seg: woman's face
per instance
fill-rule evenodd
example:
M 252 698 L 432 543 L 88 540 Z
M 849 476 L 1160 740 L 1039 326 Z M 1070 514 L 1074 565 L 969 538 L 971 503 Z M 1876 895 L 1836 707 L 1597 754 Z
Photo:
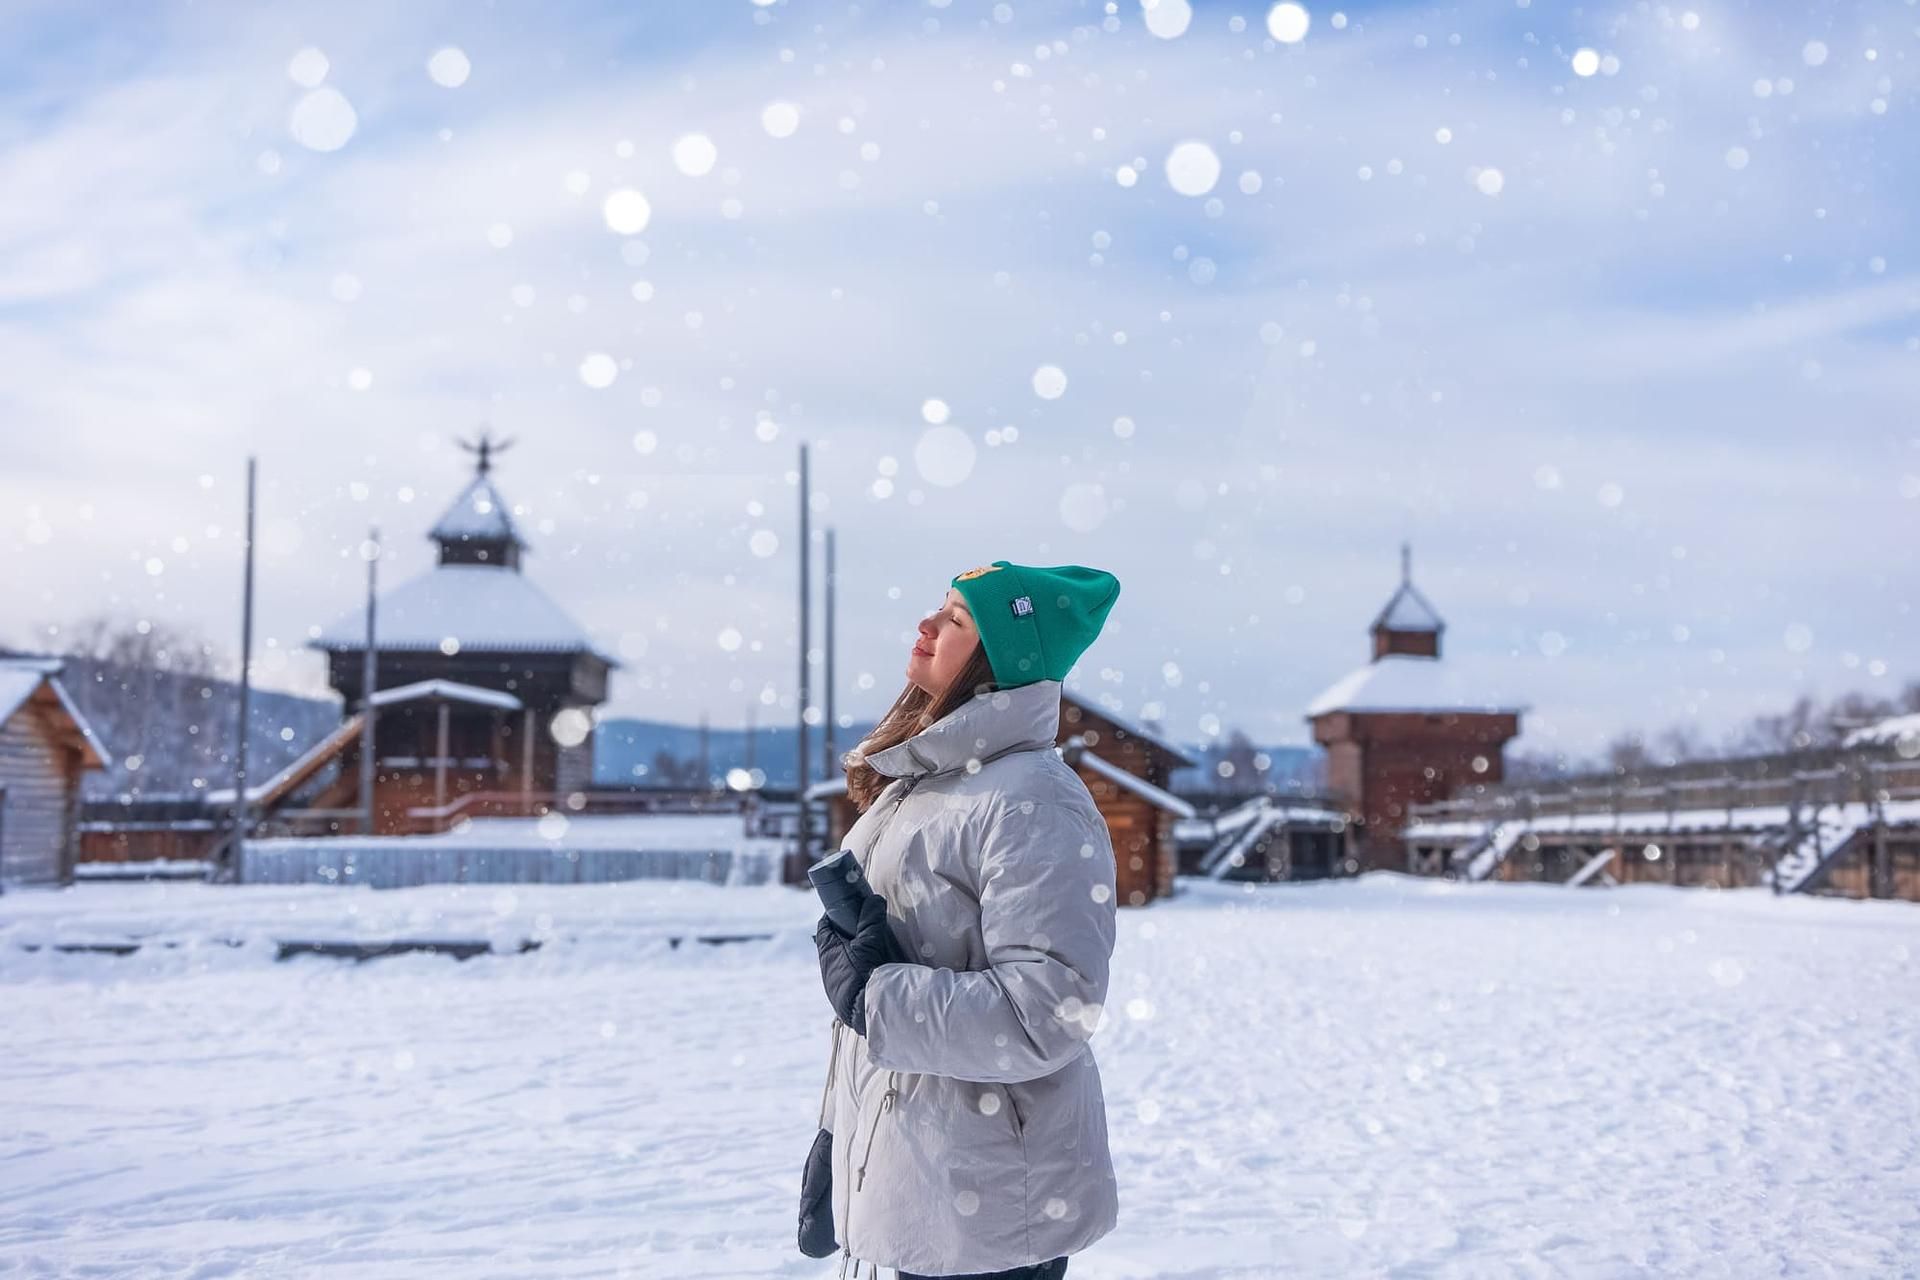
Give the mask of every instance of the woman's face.
M 910 655 L 906 671 L 908 680 L 933 696 L 949 686 L 973 657 L 979 645 L 979 636 L 961 593 L 950 587 L 941 606 L 921 619 L 915 645 Z

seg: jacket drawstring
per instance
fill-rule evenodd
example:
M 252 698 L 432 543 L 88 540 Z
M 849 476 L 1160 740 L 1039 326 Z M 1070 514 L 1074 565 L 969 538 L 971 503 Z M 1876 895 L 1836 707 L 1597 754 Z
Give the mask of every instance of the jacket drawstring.
M 838 1275 L 839 1280 L 848 1280 L 846 1269 L 849 1262 L 853 1263 L 854 1271 L 851 1280 L 859 1280 L 863 1273 L 861 1264 L 865 1263 L 866 1267 L 864 1274 L 878 1280 L 879 1270 L 877 1263 L 868 1263 L 862 1259 L 853 1258 L 849 1250 L 843 1249 Z

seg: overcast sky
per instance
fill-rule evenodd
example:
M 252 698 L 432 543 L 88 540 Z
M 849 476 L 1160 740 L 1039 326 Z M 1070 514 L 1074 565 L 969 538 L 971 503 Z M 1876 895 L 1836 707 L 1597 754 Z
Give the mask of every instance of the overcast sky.
M 1920 12 L 1910 3 L 1310 5 L 1305 33 L 1261 4 L 907 3 L 85 5 L 12 1 L 0 14 L 0 541 L 7 566 L 0 641 L 52 645 L 43 628 L 102 611 L 183 625 L 236 652 L 244 456 L 262 468 L 257 662 L 268 685 L 323 688 L 308 634 L 356 604 L 368 525 L 388 537 L 387 582 L 427 567 L 425 532 L 471 472 L 453 440 L 484 422 L 518 441 L 496 471 L 533 546 L 526 570 L 622 660 L 608 712 L 729 725 L 794 716 L 797 445 L 811 442 L 816 526 L 838 531 L 840 713 L 876 716 L 899 691 L 915 623 L 959 571 L 994 560 L 1107 568 L 1123 593 L 1069 686 L 1193 742 L 1238 725 L 1262 742 L 1306 741 L 1301 707 L 1369 655 L 1365 626 L 1397 583 L 1399 542 L 1412 541 L 1415 580 L 1447 620 L 1446 654 L 1530 705 L 1521 747 L 1589 750 L 1618 729 L 1693 720 L 1710 733 L 1806 692 L 1889 691 L 1920 675 L 1913 612 L 1920 566 L 1920 222 L 1915 217 Z

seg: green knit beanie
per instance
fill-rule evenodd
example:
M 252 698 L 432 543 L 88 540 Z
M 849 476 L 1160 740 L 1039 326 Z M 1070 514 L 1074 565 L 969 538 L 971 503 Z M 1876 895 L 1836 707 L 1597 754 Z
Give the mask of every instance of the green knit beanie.
M 1104 571 L 1077 565 L 1042 567 L 1018 565 L 1002 560 L 955 575 L 950 584 L 961 593 L 975 622 L 998 687 L 1013 688 L 1046 679 L 1063 681 L 1077 659 L 1097 636 L 1120 590 L 1116 577 Z

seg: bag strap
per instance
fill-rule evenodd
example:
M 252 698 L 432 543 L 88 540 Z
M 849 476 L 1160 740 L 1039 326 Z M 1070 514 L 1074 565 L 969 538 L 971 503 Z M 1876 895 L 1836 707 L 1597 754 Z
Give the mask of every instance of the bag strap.
M 828 1128 L 826 1121 L 826 1106 L 837 1069 L 838 1045 L 840 1037 L 841 1024 L 837 1016 L 833 1021 L 832 1053 L 830 1057 L 829 1068 L 822 1094 L 818 1127 Z

